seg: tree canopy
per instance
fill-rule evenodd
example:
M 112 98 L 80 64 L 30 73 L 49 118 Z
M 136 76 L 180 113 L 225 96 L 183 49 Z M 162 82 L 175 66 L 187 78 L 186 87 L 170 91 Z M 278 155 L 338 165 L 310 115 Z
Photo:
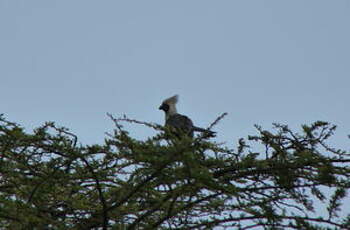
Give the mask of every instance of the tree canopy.
M 103 144 L 87 145 L 79 143 L 78 137 L 65 128 L 50 121 L 28 133 L 18 124 L 9 121 L 1 115 L 0 120 L 0 229 L 113 229 L 117 230 L 132 229 L 309 229 L 350 229 L 350 215 L 342 212 L 342 204 L 350 187 L 350 154 L 329 146 L 327 141 L 333 134 L 336 127 L 326 122 L 319 121 L 309 125 L 303 125 L 300 132 L 293 131 L 286 125 L 274 124 L 274 130 L 268 131 L 256 125 L 257 134 L 239 140 L 235 149 L 201 136 L 194 138 L 184 137 L 174 137 L 169 130 L 158 125 L 129 119 L 125 117 L 118 119 L 111 116 L 114 126 L 114 133 L 107 134 Z M 123 126 L 124 122 L 136 125 L 143 125 L 156 130 L 157 134 L 144 140 L 138 140 L 132 137 Z M 323 205 L 326 210 L 321 212 L 318 205 Z M 225 116 L 221 115 L 212 126 Z

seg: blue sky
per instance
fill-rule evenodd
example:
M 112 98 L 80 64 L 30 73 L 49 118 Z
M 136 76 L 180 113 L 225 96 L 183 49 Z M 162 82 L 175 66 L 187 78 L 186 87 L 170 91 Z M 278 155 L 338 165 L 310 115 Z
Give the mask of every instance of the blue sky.
M 231 142 L 254 132 L 253 124 L 260 124 L 269 129 L 273 122 L 285 123 L 296 129 L 301 124 L 322 120 L 329 121 L 339 126 L 335 143 L 340 147 L 347 147 L 349 142 L 346 138 L 350 128 L 349 114 L 350 56 L 350 2 L 345 0 L 331 1 L 316 0 L 312 1 L 198 1 L 74 1 L 0 1 L 0 89 L 1 111 L 11 120 L 19 122 L 29 129 L 49 120 L 68 127 L 80 136 L 82 143 L 102 142 L 105 131 L 111 130 L 112 123 L 106 118 L 106 111 L 118 116 L 124 114 L 136 119 L 159 123 L 163 123 L 163 114 L 157 108 L 163 99 L 174 94 L 180 94 L 179 112 L 190 116 L 198 126 L 206 126 L 222 112 L 230 113 L 216 128 L 219 140 Z M 136 137 L 143 138 L 153 132 L 141 127 L 129 127 Z
M 102 1 L 80 0 L 71 1 L 23 0 L 1 0 L 0 5 L 0 111 L 9 119 L 20 123 L 29 130 L 47 121 L 55 121 L 59 124 L 68 127 L 79 136 L 82 143 L 100 143 L 104 138 L 104 132 L 112 130 L 112 124 L 106 116 L 107 111 L 119 117 L 124 114 L 132 118 L 151 122 L 162 123 L 164 118 L 158 107 L 163 99 L 176 94 L 180 94 L 179 112 L 190 116 L 197 126 L 207 126 L 219 115 L 224 112 L 230 113 L 215 129 L 218 133 L 217 141 L 226 141 L 230 146 L 240 138 L 255 133 L 253 125 L 258 124 L 270 129 L 273 122 L 288 124 L 293 128 L 319 120 L 329 121 L 339 126 L 336 136 L 331 142 L 334 146 L 349 150 L 350 110 L 349 102 L 350 94 L 350 1 L 299 0 L 211 1 L 200 0 L 182 1 Z M 145 127 L 127 126 L 136 138 L 144 138 L 155 133 Z

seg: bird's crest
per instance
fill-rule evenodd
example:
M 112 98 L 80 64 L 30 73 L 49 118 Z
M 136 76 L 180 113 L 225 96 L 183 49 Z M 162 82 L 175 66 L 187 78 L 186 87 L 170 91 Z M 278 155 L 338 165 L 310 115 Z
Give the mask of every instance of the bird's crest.
M 179 95 L 178 97 L 178 95 L 175 95 L 171 97 L 164 100 L 163 103 L 163 104 L 174 105 L 178 102 Z

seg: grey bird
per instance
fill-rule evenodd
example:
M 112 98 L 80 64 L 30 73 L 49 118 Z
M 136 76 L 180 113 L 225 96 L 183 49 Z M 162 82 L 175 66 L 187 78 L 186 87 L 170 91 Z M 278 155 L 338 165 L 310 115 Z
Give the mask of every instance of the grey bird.
M 203 136 L 206 137 L 213 137 L 215 136 L 215 132 L 209 130 L 194 126 L 194 125 L 191 119 L 184 115 L 177 113 L 176 104 L 178 101 L 179 95 L 175 95 L 171 97 L 164 100 L 159 108 L 159 109 L 164 111 L 165 113 L 165 126 L 167 127 L 171 127 L 175 128 L 176 132 L 176 136 L 180 136 L 180 134 L 185 134 L 189 136 L 189 137 L 193 137 L 194 136 L 194 132 L 200 132 L 204 134 Z

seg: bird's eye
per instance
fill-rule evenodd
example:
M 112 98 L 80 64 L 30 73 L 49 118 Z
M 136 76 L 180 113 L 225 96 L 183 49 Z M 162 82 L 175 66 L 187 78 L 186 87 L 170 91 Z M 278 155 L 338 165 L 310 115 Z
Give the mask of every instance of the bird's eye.
M 159 109 L 164 111 L 167 112 L 168 112 L 169 108 L 169 105 L 167 104 L 162 104 L 159 108 Z

